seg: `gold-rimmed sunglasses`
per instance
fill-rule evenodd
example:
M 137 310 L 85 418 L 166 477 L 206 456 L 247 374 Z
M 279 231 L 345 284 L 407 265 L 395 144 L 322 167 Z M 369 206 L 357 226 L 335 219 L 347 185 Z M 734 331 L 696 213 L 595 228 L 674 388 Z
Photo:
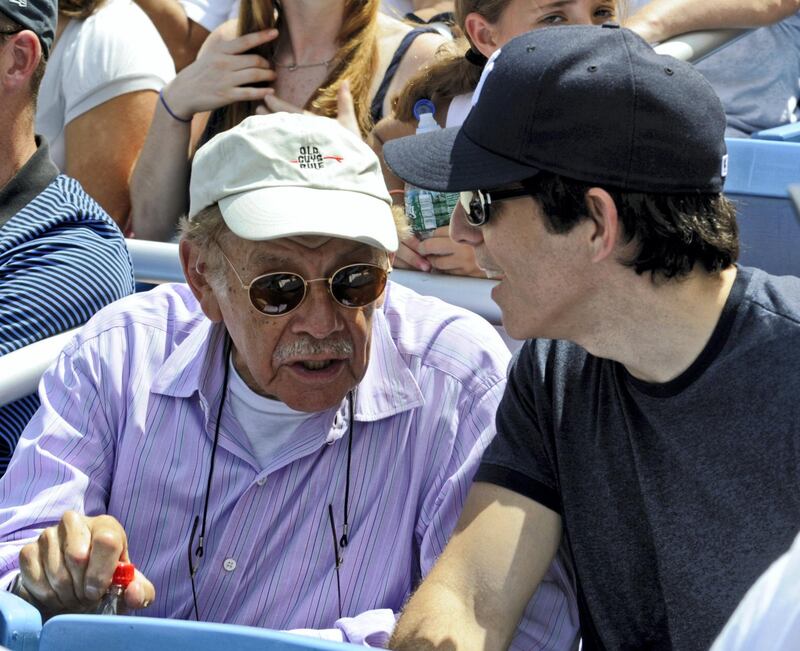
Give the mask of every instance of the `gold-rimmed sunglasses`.
M 326 281 L 331 296 L 336 303 L 347 308 L 361 308 L 377 300 L 383 293 L 391 270 L 372 263 L 359 263 L 346 265 L 333 272 L 330 276 L 308 280 L 299 274 L 291 272 L 272 272 L 258 276 L 248 283 L 244 282 L 233 264 L 224 252 L 220 249 L 223 256 L 233 271 L 241 285 L 247 292 L 253 307 L 258 311 L 269 316 L 285 316 L 300 307 L 307 295 L 310 283 Z

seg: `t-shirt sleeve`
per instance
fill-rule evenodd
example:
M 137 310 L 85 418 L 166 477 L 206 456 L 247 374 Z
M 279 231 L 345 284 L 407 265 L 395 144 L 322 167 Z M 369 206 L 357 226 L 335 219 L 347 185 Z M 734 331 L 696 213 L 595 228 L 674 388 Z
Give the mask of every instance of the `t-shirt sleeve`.
M 189 19 L 197 23 L 210 32 L 229 19 L 235 17 L 238 12 L 239 3 L 234 0 L 179 0 L 186 14 Z
M 78 336 L 67 345 L 54 364 L 44 375 L 39 390 L 41 405 L 24 431 L 7 472 L 0 483 L 0 576 L 7 577 L 19 567 L 19 553 L 22 547 L 35 540 L 44 528 L 55 525 L 67 509 L 91 516 L 106 512 L 115 458 L 115 423 L 112 419 L 122 406 L 118 396 L 112 394 L 114 382 L 100 382 L 105 369 L 103 360 L 112 358 L 122 348 L 119 340 L 102 341 L 97 337 L 80 344 L 76 341 Z
M 481 463 L 474 480 L 495 484 L 525 496 L 560 514 L 561 506 L 555 470 L 552 460 L 551 434 L 542 419 L 536 403 L 537 395 L 540 401 L 544 391 L 537 391 L 537 378 L 541 372 L 536 357 L 535 342 L 527 342 L 512 363 L 506 388 L 497 413 L 496 424 L 497 434 L 483 456 Z
M 158 91 L 175 76 L 174 65 L 168 50 L 156 29 L 139 7 L 134 4 L 117 0 L 104 7 L 80 25 L 73 42 L 68 43 L 61 85 L 64 96 L 64 125 L 105 102 L 116 97 L 132 92 L 147 90 Z

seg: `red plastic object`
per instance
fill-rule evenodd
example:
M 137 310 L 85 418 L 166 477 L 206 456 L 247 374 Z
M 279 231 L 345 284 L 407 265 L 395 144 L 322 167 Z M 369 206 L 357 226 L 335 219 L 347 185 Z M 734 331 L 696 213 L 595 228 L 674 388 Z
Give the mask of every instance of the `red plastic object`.
M 119 585 L 125 588 L 133 581 L 135 574 L 135 567 L 132 563 L 118 562 L 117 566 L 114 572 L 112 580 L 112 584 Z

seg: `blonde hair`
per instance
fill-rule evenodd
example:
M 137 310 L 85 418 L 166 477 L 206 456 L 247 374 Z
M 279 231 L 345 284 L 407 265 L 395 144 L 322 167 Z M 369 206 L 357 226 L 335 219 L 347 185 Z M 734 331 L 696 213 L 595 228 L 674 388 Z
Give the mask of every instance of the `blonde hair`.
M 355 106 L 356 117 L 363 137 L 373 128 L 370 113 L 370 87 L 378 63 L 378 22 L 379 0 L 345 0 L 342 24 L 337 37 L 338 52 L 332 64 L 332 68 L 325 81 L 311 96 L 304 108 L 316 114 L 328 117 L 337 117 L 337 92 L 343 81 L 348 79 Z M 245 0 L 241 3 L 239 18 L 239 33 L 244 34 L 274 27 L 281 28 L 283 21 L 278 0 Z M 259 102 L 238 102 L 226 108 L 220 130 L 226 130 L 238 124 L 247 117 L 254 114 Z M 257 53 L 271 61 L 274 57 L 275 43 L 271 42 L 256 49 Z
M 456 24 L 464 35 L 454 41 L 450 48 L 443 48 L 437 53 L 439 59 L 421 70 L 409 80 L 403 91 L 398 97 L 393 108 L 395 118 L 407 122 L 416 122 L 417 118 L 413 114 L 413 106 L 419 99 L 426 98 L 431 100 L 438 109 L 459 95 L 473 91 L 477 85 L 483 70 L 482 66 L 473 64 L 466 60 L 464 56 L 468 49 L 473 46 L 467 35 L 465 21 L 469 13 L 478 13 L 490 23 L 496 23 L 512 0 L 455 0 L 455 16 Z M 628 0 L 614 0 L 620 15 L 624 15 Z

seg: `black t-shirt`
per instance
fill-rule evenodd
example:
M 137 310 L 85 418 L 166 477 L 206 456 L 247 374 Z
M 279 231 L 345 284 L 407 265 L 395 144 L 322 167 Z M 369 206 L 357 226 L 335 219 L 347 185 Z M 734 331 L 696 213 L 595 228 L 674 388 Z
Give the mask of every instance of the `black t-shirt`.
M 621 364 L 593 356 L 569 342 L 537 340 L 527 342 L 513 365 L 497 419 L 498 434 L 485 455 L 475 481 L 492 482 L 529 497 L 560 514 L 576 572 L 584 649 L 707 649 L 751 584 L 791 543 L 800 526 L 799 454 L 800 438 L 800 278 L 774 277 L 757 270 L 741 268 L 710 342 L 688 370 L 667 384 L 647 384 L 632 377 Z

